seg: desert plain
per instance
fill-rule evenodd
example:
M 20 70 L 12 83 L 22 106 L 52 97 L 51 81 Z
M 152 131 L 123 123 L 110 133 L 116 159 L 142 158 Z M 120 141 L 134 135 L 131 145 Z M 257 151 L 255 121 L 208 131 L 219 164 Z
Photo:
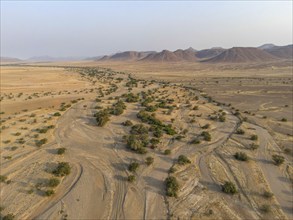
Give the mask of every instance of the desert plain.
M 292 165 L 293 145 L 292 61 L 276 61 L 256 63 L 224 64 L 181 62 L 162 63 L 141 62 L 82 61 L 76 62 L 24 64 L 2 64 L 1 71 L 1 216 L 12 216 L 16 219 L 222 219 L 293 219 L 292 205 L 293 169 Z

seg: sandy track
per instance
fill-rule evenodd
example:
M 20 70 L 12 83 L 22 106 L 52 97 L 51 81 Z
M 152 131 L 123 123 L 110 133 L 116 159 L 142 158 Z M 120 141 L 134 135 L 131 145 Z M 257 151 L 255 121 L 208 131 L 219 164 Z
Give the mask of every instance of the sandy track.
M 292 184 L 286 176 L 280 169 L 280 168 L 274 165 L 271 161 L 271 157 L 268 151 L 281 152 L 280 148 L 279 148 L 272 137 L 268 132 L 268 131 L 256 125 L 250 124 L 251 127 L 256 129 L 256 130 L 259 135 L 260 144 L 260 148 L 258 151 L 258 158 L 257 156 L 258 162 L 266 178 L 273 193 L 280 205 L 283 212 L 287 215 L 288 219 L 293 219 L 293 203 Z

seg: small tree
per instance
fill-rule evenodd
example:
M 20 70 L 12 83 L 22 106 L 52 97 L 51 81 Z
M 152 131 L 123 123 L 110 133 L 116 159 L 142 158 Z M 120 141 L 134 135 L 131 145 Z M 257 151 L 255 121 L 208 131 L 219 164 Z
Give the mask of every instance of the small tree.
M 178 164 L 183 165 L 190 163 L 192 162 L 184 155 L 180 155 L 178 158 Z
M 146 163 L 149 167 L 152 163 L 153 165 L 154 159 L 154 158 L 150 156 L 146 158 Z
M 255 141 L 258 140 L 258 136 L 256 135 L 251 135 L 251 138 L 250 139 Z
M 248 159 L 248 157 L 246 153 L 242 152 L 238 152 L 234 155 L 235 159 L 242 161 L 247 161 Z
M 128 169 L 130 172 L 137 172 L 135 171 L 139 168 L 139 164 L 137 162 L 133 162 L 129 164 Z
M 205 131 L 204 130 L 201 134 L 202 137 L 203 135 L 204 140 L 207 141 L 211 141 L 211 136 L 209 132 Z
M 60 155 L 64 154 L 66 150 L 66 148 L 58 148 L 57 150 L 57 154 Z
M 48 197 L 53 195 L 55 193 L 54 190 L 50 189 L 45 191 L 45 196 L 49 196 Z
M 274 162 L 274 164 L 278 166 L 284 163 L 285 158 L 283 156 L 279 155 L 274 155 L 273 154 L 272 159 Z
M 59 162 L 55 170 L 53 170 L 53 174 L 57 176 L 65 176 L 70 174 L 71 169 L 69 163 L 65 162 Z
M 245 132 L 243 129 L 238 129 L 236 132 L 236 134 L 242 135 L 246 133 Z
M 15 216 L 11 213 L 10 213 L 6 215 L 1 218 L 1 220 L 14 220 L 15 218 Z
M 166 195 L 170 197 L 177 197 L 177 195 L 179 188 L 179 184 L 176 178 L 172 176 L 168 176 L 170 177 L 167 177 L 165 181 L 166 187 Z
M 170 155 L 171 154 L 171 150 L 170 149 L 166 149 L 164 152 L 165 155 Z
M 51 178 L 50 180 L 49 178 L 48 185 L 48 186 L 53 188 L 54 187 L 58 186 L 60 182 L 60 180 L 56 178 Z
M 227 181 L 223 184 L 225 185 L 222 185 L 222 191 L 228 194 L 233 194 L 237 193 L 237 190 L 235 184 L 231 182 Z
M 273 193 L 269 192 L 270 191 L 265 191 L 263 194 L 263 196 L 267 199 L 269 199 L 273 197 Z
M 133 182 L 137 179 L 136 178 L 134 175 L 129 175 L 127 179 L 128 181 L 132 183 Z

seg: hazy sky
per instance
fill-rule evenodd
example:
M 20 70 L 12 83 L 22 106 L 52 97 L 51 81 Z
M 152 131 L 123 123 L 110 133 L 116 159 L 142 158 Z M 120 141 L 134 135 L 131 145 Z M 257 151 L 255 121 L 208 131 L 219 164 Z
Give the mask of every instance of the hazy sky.
M 258 46 L 264 43 L 273 43 L 279 45 L 292 44 L 292 1 L 189 1 L 185 2 L 179 1 L 142 1 L 138 2 L 130 1 L 113 1 L 109 2 L 97 1 L 7 1 L 1 0 L 1 56 L 7 56 L 23 58 L 40 55 L 61 56 L 93 56 L 128 50 L 160 50 L 165 49 L 174 50 L 180 48 L 187 48 L 191 46 L 198 49 L 220 46 L 226 48 L 234 46 Z

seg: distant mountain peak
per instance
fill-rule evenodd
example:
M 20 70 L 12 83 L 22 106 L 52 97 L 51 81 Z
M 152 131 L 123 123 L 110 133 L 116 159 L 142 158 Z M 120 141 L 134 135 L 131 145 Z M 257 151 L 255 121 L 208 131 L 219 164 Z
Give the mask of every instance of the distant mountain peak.
M 269 43 L 265 44 L 264 44 L 258 47 L 258 48 L 263 50 L 272 48 L 276 46 L 276 45 Z

